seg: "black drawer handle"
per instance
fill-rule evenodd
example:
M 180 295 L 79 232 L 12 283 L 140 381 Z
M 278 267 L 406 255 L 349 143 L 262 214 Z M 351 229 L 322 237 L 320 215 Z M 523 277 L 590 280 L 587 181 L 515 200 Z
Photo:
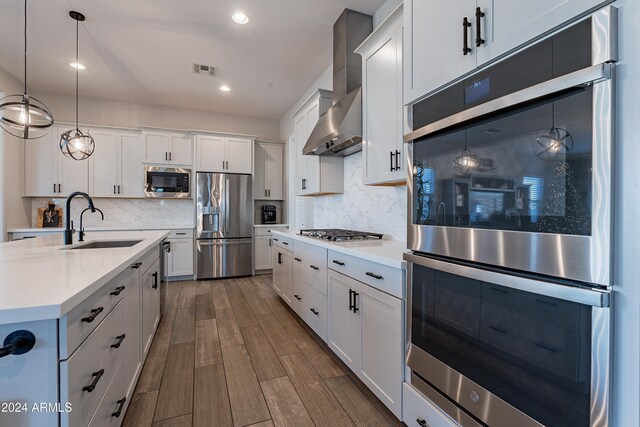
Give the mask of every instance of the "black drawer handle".
M 186 235 L 186 232 L 177 232 L 174 234 L 179 235 Z
M 462 24 L 463 28 L 463 55 L 466 55 L 465 56 L 472 51 L 472 49 L 468 47 L 468 29 L 472 24 L 468 21 L 467 17 L 465 17 Z
M 302 299 L 298 294 L 294 294 L 294 297 L 298 300 L 300 301 Z
M 104 369 L 100 369 L 99 371 L 92 373 L 93 380 L 91 384 L 82 388 L 83 391 L 86 391 L 90 393 L 94 390 L 99 381 L 104 374 Z
M 383 276 L 375 274 L 375 273 L 370 272 L 366 272 L 366 275 L 370 277 L 372 277 L 378 280 L 384 279 L 383 278 Z
M 421 418 L 417 418 L 416 421 L 421 427 L 429 427 L 429 426 L 425 420 Z
M 319 316 L 319 312 L 313 308 L 310 308 L 310 311 L 316 315 Z
M 282 244 L 287 246 L 290 244 L 288 242 L 284 242 L 283 240 Z
M 353 296 L 355 293 L 356 292 L 351 289 L 349 289 L 349 311 L 352 311 L 355 305 L 355 304 L 353 301 Z
M 136 269 L 140 268 L 142 266 L 142 262 L 138 262 L 134 263 L 131 267 L 131 268 Z
M 359 309 L 357 306 L 357 298 L 359 295 L 359 293 L 355 291 L 353 291 L 353 312 L 356 313 L 360 310 Z
M 312 265 L 309 266 L 309 267 L 317 271 L 319 270 L 319 267 Z
M 485 13 L 482 12 L 480 7 L 477 7 L 476 10 L 475 14 L 476 20 L 476 47 L 481 47 L 485 42 L 485 41 L 481 36 L 481 18 L 485 16 Z
M 126 401 L 126 397 L 123 397 L 123 398 L 117 401 L 117 402 L 119 406 L 117 411 L 111 414 L 112 416 L 118 418 L 122 413 L 122 411 Z
M 99 308 L 91 310 L 91 315 L 87 317 L 82 318 L 81 321 L 84 322 L 88 323 L 92 323 L 96 318 L 104 309 L 103 307 L 99 307 Z
M 557 353 L 558 351 L 558 349 L 554 347 L 541 342 L 536 342 L 533 344 L 537 347 L 550 352 L 553 353 Z
M 276 238 L 272 239 L 277 242 L 278 241 L 280 240 Z
M 112 348 L 116 348 L 116 349 L 120 347 L 126 336 L 126 334 L 123 334 L 116 337 L 117 339 L 116 343 L 112 344 L 111 347 Z
M 344 266 L 345 264 L 346 263 L 336 260 L 331 261 L 335 264 L 339 265 L 340 266 Z
M 295 257 L 294 259 L 299 262 L 303 261 L 300 259 L 302 258 Z
M 158 287 L 158 272 L 154 272 L 152 275 L 152 276 L 154 279 L 154 284 L 152 286 L 153 289 L 157 289 Z
M 116 287 L 115 290 L 110 293 L 110 295 L 114 296 L 118 296 L 125 288 L 125 286 L 118 286 L 120 287 Z
M 490 329 L 503 334 L 507 334 L 508 332 L 508 331 L 502 328 L 496 326 L 490 325 L 489 327 Z

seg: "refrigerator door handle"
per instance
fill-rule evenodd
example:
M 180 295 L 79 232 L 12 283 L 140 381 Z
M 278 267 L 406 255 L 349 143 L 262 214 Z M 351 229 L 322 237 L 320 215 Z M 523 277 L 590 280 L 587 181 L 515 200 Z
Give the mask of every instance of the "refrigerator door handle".
M 228 232 L 228 227 L 227 227 L 229 219 L 229 178 L 225 179 L 225 230 L 224 228 L 225 236 Z
M 198 240 L 197 244 L 200 246 L 220 246 L 239 245 L 244 244 L 251 243 L 251 238 L 246 238 L 244 239 L 220 239 L 202 240 Z

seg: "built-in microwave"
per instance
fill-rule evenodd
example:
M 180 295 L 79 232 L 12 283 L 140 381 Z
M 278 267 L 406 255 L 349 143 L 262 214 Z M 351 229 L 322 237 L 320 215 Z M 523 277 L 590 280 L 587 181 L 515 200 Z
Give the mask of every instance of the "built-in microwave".
M 146 197 L 159 198 L 186 198 L 191 197 L 190 184 L 191 170 L 182 168 L 170 168 L 154 166 L 147 166 L 145 169 L 145 193 Z

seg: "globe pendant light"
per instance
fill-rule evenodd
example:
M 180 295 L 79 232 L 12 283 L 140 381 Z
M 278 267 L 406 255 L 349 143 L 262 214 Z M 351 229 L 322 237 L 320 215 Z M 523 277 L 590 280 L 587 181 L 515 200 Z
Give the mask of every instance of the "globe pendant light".
M 479 165 L 479 159 L 477 155 L 471 150 L 467 148 L 467 132 L 465 129 L 465 144 L 464 148 L 453 160 L 453 164 L 454 168 L 457 172 L 462 174 L 467 175 L 473 170 L 477 169 Z
M 542 160 L 552 161 L 556 160 L 559 156 L 564 155 L 572 151 L 573 147 L 573 138 L 567 130 L 555 126 L 555 103 L 552 103 L 552 124 L 551 128 L 545 130 L 540 133 L 534 142 L 534 146 L 533 147 L 535 155 Z
M 95 148 L 95 143 L 93 138 L 88 132 L 84 133 L 79 128 L 79 119 L 78 115 L 79 107 L 79 91 L 78 86 L 79 74 L 79 67 L 76 67 L 76 127 L 62 134 L 60 141 L 60 149 L 65 156 L 75 160 L 84 160 L 91 156 Z M 79 21 L 85 21 L 85 15 L 75 11 L 70 11 L 69 16 L 76 21 L 76 64 L 79 64 L 78 49 L 78 45 Z
M 8 95 L 0 100 L 0 126 L 7 132 L 19 138 L 26 139 L 34 139 L 39 138 L 47 134 L 54 121 L 53 117 L 47 106 L 43 103 L 35 98 L 31 97 L 27 94 L 27 0 L 24 3 L 24 93 L 21 95 Z

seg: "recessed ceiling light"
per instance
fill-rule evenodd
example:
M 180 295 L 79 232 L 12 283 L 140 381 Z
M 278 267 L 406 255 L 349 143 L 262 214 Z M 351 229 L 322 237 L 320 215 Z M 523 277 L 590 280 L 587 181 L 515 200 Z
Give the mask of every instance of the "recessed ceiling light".
M 232 17 L 233 21 L 239 24 L 245 24 L 249 22 L 249 18 L 244 13 L 240 12 L 237 12 L 232 15 Z
M 231 90 L 229 86 L 225 85 L 223 85 L 219 87 L 219 90 L 223 92 L 229 92 Z
M 71 67 L 79 70 L 83 70 L 87 68 L 83 65 L 84 64 L 73 62 L 69 64 Z

